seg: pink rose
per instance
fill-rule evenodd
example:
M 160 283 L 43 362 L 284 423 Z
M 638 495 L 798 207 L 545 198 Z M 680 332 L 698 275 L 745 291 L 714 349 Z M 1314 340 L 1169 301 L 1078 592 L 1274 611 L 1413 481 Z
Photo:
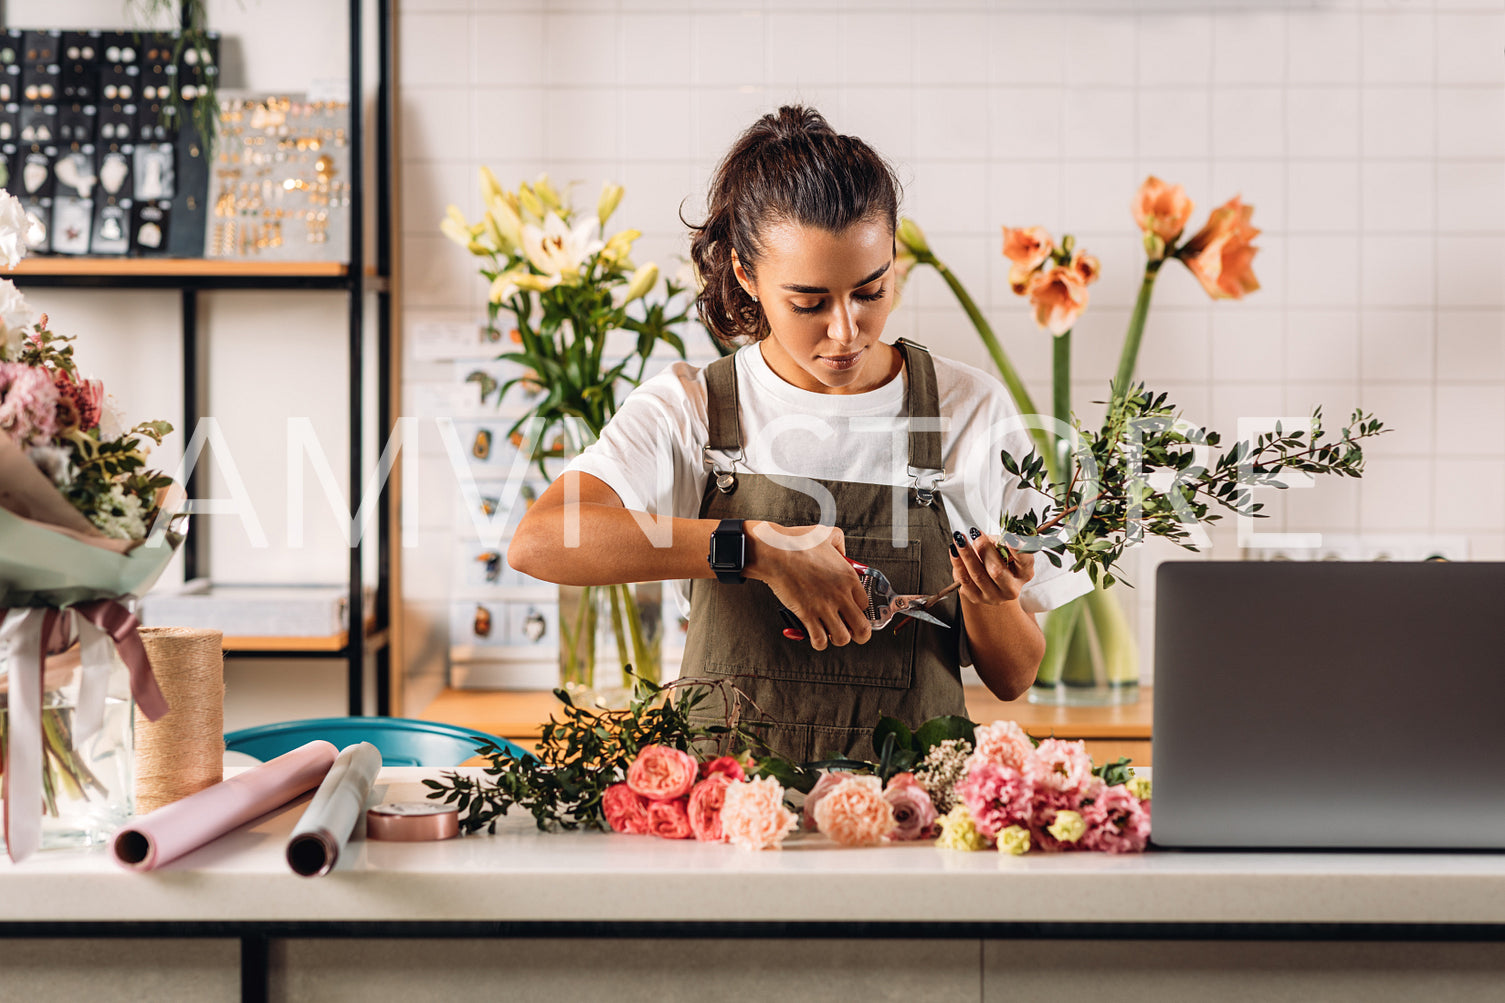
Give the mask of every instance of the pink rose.
M 685 752 L 661 745 L 649 745 L 642 749 L 627 771 L 626 783 L 635 792 L 652 801 L 670 801 L 688 795 L 698 775 L 698 767 L 695 760 Z
M 607 822 L 615 832 L 639 835 L 649 832 L 648 802 L 629 788 L 625 782 L 610 785 L 603 794 L 602 805 Z
M 1077 794 L 1095 789 L 1091 758 L 1081 741 L 1070 742 L 1058 739 L 1044 739 L 1024 763 L 1024 774 L 1038 789 Z
M 997 721 L 991 724 L 977 726 L 974 736 L 974 749 L 968 761 L 969 766 L 987 763 L 1009 767 L 1022 772 L 1025 763 L 1034 751 L 1034 745 L 1022 727 L 1016 721 Z
M 727 789 L 735 781 L 728 773 L 716 772 L 708 776 L 694 787 L 688 799 L 688 810 L 690 826 L 696 839 L 709 842 L 723 842 L 726 838 L 723 831 L 720 817 Z
M 670 801 L 648 801 L 648 829 L 651 834 L 668 839 L 687 839 L 693 836 L 691 823 L 688 813 L 686 798 L 680 798 Z
M 961 783 L 957 785 L 956 792 L 967 809 L 980 833 L 990 839 L 995 838 L 998 832 L 1012 825 L 1028 825 L 1031 819 L 1033 786 L 1018 769 L 989 762 L 973 765 Z
M 1082 809 L 1083 818 L 1087 825 L 1087 831 L 1080 842 L 1083 849 L 1118 853 L 1137 852 L 1145 849 L 1150 833 L 1150 815 L 1149 804 L 1138 800 L 1122 785 L 1106 786 L 1091 804 Z
M 775 778 L 767 777 L 727 786 L 721 814 L 722 831 L 729 842 L 750 850 L 779 849 L 786 835 L 798 825 L 798 816 L 783 806 L 784 789 Z
M 700 768 L 700 777 L 704 779 L 716 774 L 723 774 L 736 781 L 741 781 L 746 779 L 744 768 L 734 757 L 722 756 L 702 764 Z
M 896 827 L 890 837 L 894 840 L 917 840 L 927 835 L 937 816 L 936 810 L 926 790 L 915 779 L 912 773 L 904 772 L 891 778 L 883 794 L 892 809 Z
M 801 824 L 803 829 L 807 831 L 816 831 L 817 827 L 814 812 L 821 799 L 825 797 L 847 774 L 841 773 L 826 772 L 821 775 L 814 787 L 806 796 L 803 802 Z
M 818 830 L 839 844 L 847 846 L 863 846 L 880 844 L 896 827 L 893 809 L 883 795 L 880 781 L 876 776 L 850 775 L 845 776 L 820 799 L 814 810 Z

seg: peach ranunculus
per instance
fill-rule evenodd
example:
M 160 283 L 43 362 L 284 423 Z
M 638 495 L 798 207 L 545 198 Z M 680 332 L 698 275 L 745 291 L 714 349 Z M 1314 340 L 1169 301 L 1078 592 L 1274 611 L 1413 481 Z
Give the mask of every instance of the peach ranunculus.
M 712 842 L 725 842 L 720 817 L 727 787 L 740 780 L 723 771 L 709 774 L 693 788 L 688 800 L 689 823 L 696 840 Z
M 819 831 L 839 844 L 847 846 L 867 846 L 879 844 L 894 831 L 897 825 L 892 804 L 884 797 L 881 782 L 877 776 L 847 775 L 824 795 L 815 808 L 814 815 Z
M 1252 241 L 1261 232 L 1250 224 L 1254 207 L 1242 204 L 1240 197 L 1236 196 L 1212 212 L 1205 226 L 1176 252 L 1212 299 L 1239 299 L 1260 288 L 1252 269 L 1252 261 L 1259 248 L 1252 247 Z
M 649 801 L 648 806 L 648 830 L 651 834 L 668 839 L 690 839 L 694 834 L 688 812 L 687 798 L 678 798 L 670 801 Z
M 1166 246 L 1171 246 L 1184 230 L 1193 210 L 1194 205 L 1182 186 L 1167 183 L 1151 175 L 1141 186 L 1134 199 L 1132 207 L 1134 219 L 1141 230 L 1155 235 Z
M 1036 324 L 1058 336 L 1070 330 L 1089 302 L 1086 284 L 1077 272 L 1070 267 L 1057 265 L 1037 273 L 1029 280 L 1028 293 Z
M 652 801 L 670 801 L 687 795 L 698 778 L 699 767 L 694 758 L 685 752 L 662 745 L 648 745 L 641 750 L 627 772 L 626 783 L 632 791 Z
M 1054 249 L 1053 239 L 1045 229 L 1039 226 L 1023 228 L 1003 227 L 1003 255 L 1012 263 L 1009 276 L 1010 286 L 1016 295 L 1023 295 L 1030 282 L 1030 276 L 1048 260 Z
M 721 814 L 722 831 L 727 841 L 749 850 L 779 849 L 786 835 L 798 825 L 799 817 L 783 805 L 784 790 L 776 778 L 767 777 L 740 783 L 732 783 L 726 789 Z

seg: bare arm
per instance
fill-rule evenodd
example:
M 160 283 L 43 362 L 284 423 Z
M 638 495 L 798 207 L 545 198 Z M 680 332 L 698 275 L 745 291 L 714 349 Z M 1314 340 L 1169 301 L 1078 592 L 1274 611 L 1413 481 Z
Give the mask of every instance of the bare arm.
M 710 537 L 719 520 L 661 517 L 626 509 L 615 491 L 598 477 L 570 470 L 554 481 L 525 514 L 507 551 L 510 566 L 531 577 L 566 585 L 606 585 L 632 582 L 715 577 L 707 561 Z M 865 613 L 866 597 L 855 571 L 845 562 L 841 530 L 822 527 L 787 527 L 751 519 L 744 524 L 749 539 L 744 577 L 765 582 L 801 620 L 814 649 L 868 640 L 871 632 Z

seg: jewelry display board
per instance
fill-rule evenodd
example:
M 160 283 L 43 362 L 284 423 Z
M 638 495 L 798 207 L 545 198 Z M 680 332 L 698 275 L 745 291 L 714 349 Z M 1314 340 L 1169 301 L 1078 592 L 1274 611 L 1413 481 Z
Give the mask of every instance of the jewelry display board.
M 220 92 L 219 132 L 212 157 L 207 257 L 234 260 L 295 261 L 346 260 L 352 187 L 349 136 L 349 102 L 311 99 L 303 93 Z
M 10 192 L 20 198 L 38 236 L 30 248 L 34 253 L 106 256 L 141 255 L 202 256 L 202 226 L 183 225 L 202 218 L 207 179 L 202 167 L 204 151 L 192 123 L 179 122 L 178 107 L 214 89 L 218 74 L 219 35 L 210 33 L 204 46 L 183 46 L 177 33 L 104 30 L 9 29 L 0 33 L 0 148 Z

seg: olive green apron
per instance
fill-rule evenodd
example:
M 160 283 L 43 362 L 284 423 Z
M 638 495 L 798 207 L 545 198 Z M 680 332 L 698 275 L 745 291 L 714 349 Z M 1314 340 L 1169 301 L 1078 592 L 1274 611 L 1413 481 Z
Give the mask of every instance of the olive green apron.
M 761 709 L 742 711 L 742 721 L 763 720 L 772 724 L 754 731 L 773 753 L 801 762 L 837 755 L 874 759 L 871 731 L 882 716 L 898 717 L 912 728 L 934 716 L 966 713 L 959 673 L 960 610 L 958 598 L 951 596 L 932 611 L 950 628 L 900 617 L 865 643 L 813 650 L 809 642 L 786 639 L 774 592 L 761 581 L 725 585 L 711 578 L 691 582 L 691 612 L 681 675 L 729 679 Z M 829 491 L 835 500 L 835 525 L 843 531 L 847 556 L 881 570 L 900 594 L 929 594 L 951 582 L 950 533 L 937 487 L 943 475 L 941 433 L 933 425 L 908 432 L 910 486 L 807 479 Z M 820 502 L 769 477 L 738 470 L 742 441 L 736 390 L 735 355 L 707 366 L 709 436 L 705 456 L 712 465 L 699 513 L 702 519 L 768 520 L 788 527 L 820 523 Z M 934 365 L 924 347 L 901 339 L 895 345 L 904 358 L 905 415 L 911 418 L 939 418 Z M 714 694 L 690 712 L 695 723 L 722 723 L 726 718 L 722 697 Z M 907 544 L 895 547 L 894 512 L 900 504 L 907 508 Z M 729 469 L 713 453 L 734 460 Z

